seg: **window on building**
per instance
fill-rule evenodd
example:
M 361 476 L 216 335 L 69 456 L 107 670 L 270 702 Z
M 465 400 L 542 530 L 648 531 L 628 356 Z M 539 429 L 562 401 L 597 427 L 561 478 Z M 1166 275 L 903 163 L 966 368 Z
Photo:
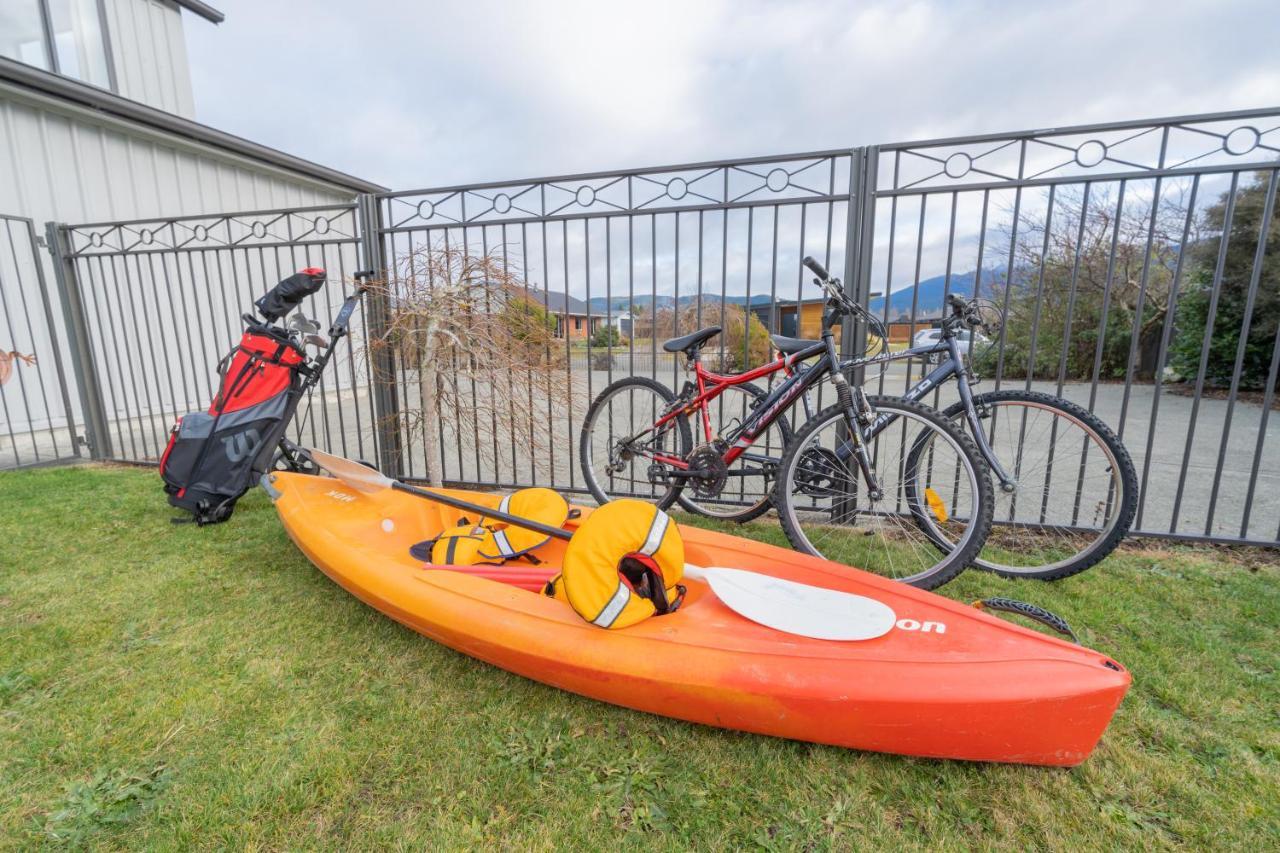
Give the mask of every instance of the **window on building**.
M 0 0 L 0 55 L 42 68 L 51 70 L 41 8 L 39 0 Z
M 582 317 L 574 317 L 574 327 L 575 331 L 580 331 L 582 328 Z
M 105 36 L 98 0 L 0 0 L 0 55 L 106 88 L 112 88 Z

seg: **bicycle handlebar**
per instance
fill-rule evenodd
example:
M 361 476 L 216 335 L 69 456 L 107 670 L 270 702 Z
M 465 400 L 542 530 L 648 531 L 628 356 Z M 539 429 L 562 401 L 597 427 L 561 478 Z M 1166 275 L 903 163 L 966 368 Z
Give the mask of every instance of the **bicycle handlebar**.
M 976 329 L 987 325 L 978 311 L 978 299 L 967 299 L 957 294 L 948 294 L 947 301 L 952 310 L 952 319 L 970 328 Z
M 802 264 L 809 269 L 824 282 L 831 279 L 830 275 L 823 265 L 811 256 L 807 256 L 802 259 Z

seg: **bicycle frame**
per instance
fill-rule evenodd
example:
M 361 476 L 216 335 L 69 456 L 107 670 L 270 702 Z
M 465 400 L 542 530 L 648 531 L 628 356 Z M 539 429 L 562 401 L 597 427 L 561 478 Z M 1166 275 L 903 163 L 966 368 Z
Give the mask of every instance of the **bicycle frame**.
M 783 356 L 746 372 L 734 374 L 721 374 L 705 369 L 700 359 L 692 359 L 695 383 L 687 383 L 677 399 L 678 403 L 693 390 L 695 395 L 659 418 L 649 430 L 636 436 L 631 440 L 661 429 L 677 418 L 699 412 L 705 437 L 709 443 L 714 437 L 707 405 L 730 387 L 747 383 L 783 370 L 789 371 L 802 358 L 808 358 L 824 352 L 825 344 L 818 342 L 803 353 L 792 356 Z M 817 365 L 812 368 L 792 373 L 751 410 L 732 436 L 732 443 L 723 458 L 727 466 L 737 460 L 787 409 L 791 404 L 829 371 L 831 362 L 824 362 L 823 370 Z M 688 462 L 669 454 L 653 454 L 655 460 L 679 469 L 688 469 Z

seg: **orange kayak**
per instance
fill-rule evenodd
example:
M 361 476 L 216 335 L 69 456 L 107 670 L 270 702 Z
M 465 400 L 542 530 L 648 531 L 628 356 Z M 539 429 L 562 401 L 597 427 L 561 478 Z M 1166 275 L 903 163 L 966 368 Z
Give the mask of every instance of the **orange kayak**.
M 1130 684 L 1130 674 L 1103 654 L 1021 627 L 940 596 L 796 552 L 729 535 L 682 526 L 687 561 L 696 565 L 734 567 L 879 599 L 896 612 L 896 628 L 875 639 L 847 643 L 788 635 L 752 622 L 724 606 L 703 582 L 692 581 L 681 609 L 614 632 L 591 626 L 565 604 L 509 582 L 431 567 L 410 555 L 410 546 L 457 524 L 459 511 L 392 490 L 363 495 L 330 478 L 276 472 L 263 480 L 290 537 L 318 568 L 362 601 L 437 642 L 530 679 L 617 705 L 708 725 L 851 748 L 926 757 L 1065 766 L 1080 764 L 1094 749 Z M 566 543 L 553 539 L 537 551 L 543 571 L 557 567 Z M 474 503 L 497 507 L 500 495 L 445 490 Z

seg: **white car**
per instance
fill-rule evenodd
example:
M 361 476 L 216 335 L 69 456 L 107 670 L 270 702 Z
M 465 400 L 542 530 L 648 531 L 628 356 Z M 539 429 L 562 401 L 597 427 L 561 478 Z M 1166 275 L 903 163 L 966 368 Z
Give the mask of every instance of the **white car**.
M 912 349 L 936 344 L 941 340 L 941 329 L 924 329 L 915 334 L 912 341 Z M 990 339 L 980 332 L 972 333 L 968 330 L 961 330 L 956 333 L 956 339 L 964 348 L 970 343 L 971 335 L 976 345 L 985 345 L 990 343 Z
M 974 347 L 983 347 L 992 342 L 988 337 L 979 332 L 971 332 L 965 328 L 956 332 L 956 340 L 960 344 L 962 351 L 968 351 L 972 340 Z M 912 348 L 920 348 L 938 344 L 941 340 L 941 329 L 924 329 L 916 333 L 912 340 Z M 925 358 L 928 363 L 941 363 L 946 354 L 945 349 L 927 354 Z

